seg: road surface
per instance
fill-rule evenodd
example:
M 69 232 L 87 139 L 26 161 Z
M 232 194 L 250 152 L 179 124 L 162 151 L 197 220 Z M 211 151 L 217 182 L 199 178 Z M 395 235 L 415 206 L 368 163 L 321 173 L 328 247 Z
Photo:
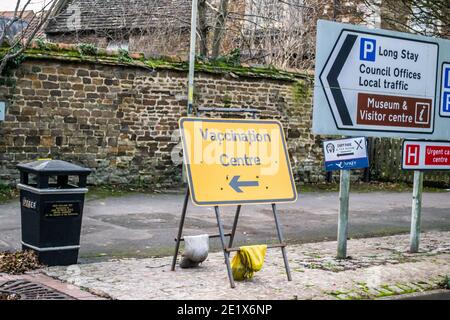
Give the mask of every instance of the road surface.
M 183 194 L 134 194 L 126 196 L 87 201 L 85 205 L 80 254 L 82 261 L 112 257 L 142 257 L 156 255 L 167 255 L 172 253 L 184 196 Z M 350 198 L 349 231 L 350 237 L 367 237 L 410 232 L 411 193 L 381 192 L 370 193 L 352 193 Z M 311 192 L 302 194 L 296 203 L 278 205 L 280 220 L 283 226 L 285 237 L 288 243 L 299 243 L 326 240 L 335 240 L 338 215 L 338 192 Z M 273 217 L 270 205 L 243 206 L 237 232 L 236 245 L 262 243 L 277 240 Z M 423 231 L 432 230 L 450 230 L 450 193 L 425 193 L 423 199 Z M 19 202 L 16 200 L 0 206 L 0 250 L 19 249 L 21 236 Z M 191 235 L 218 232 L 213 208 L 196 207 L 189 204 L 184 234 Z M 233 221 L 234 207 L 224 207 L 222 211 L 226 230 L 230 229 Z M 216 238 L 212 243 L 213 250 L 219 246 Z

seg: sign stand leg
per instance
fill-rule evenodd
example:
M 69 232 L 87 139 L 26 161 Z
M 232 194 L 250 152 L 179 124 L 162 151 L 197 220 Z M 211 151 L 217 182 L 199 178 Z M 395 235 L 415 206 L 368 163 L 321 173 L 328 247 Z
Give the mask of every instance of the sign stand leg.
M 183 205 L 182 214 L 179 225 L 178 233 L 176 241 L 176 246 L 171 268 L 171 271 L 175 271 L 176 262 L 179 250 L 182 234 L 188 204 L 190 193 L 189 187 L 187 187 L 187 188 Z
M 340 170 L 340 192 L 339 196 L 340 204 L 340 208 L 338 222 L 338 231 L 337 238 L 338 242 L 337 257 L 339 259 L 345 259 L 347 256 L 347 248 L 348 226 L 348 218 L 349 202 L 350 180 L 350 170 Z
M 274 216 L 277 232 L 278 237 L 280 244 L 284 243 L 283 236 L 279 221 L 278 222 L 278 217 L 276 209 L 276 204 L 272 203 L 272 208 Z M 292 279 L 289 265 L 286 252 L 285 246 L 283 245 L 281 248 L 282 253 L 288 281 L 292 281 Z
M 217 221 L 221 242 L 224 254 L 225 261 L 226 265 L 231 288 L 235 288 L 234 278 L 233 278 L 231 266 L 229 258 L 229 254 L 226 250 L 225 239 L 224 232 L 221 220 L 219 207 L 215 206 L 214 208 L 215 210 Z
M 229 241 L 229 243 L 228 247 L 231 248 L 233 244 L 234 239 L 236 230 L 239 217 L 241 209 L 241 205 L 238 205 L 236 209 L 236 211 L 233 225 Z
M 423 186 L 423 181 L 424 173 L 421 171 L 414 171 L 414 184 L 413 189 L 412 212 L 411 221 L 410 244 L 410 253 L 417 253 L 419 250 L 420 235 L 421 223 L 422 196 Z

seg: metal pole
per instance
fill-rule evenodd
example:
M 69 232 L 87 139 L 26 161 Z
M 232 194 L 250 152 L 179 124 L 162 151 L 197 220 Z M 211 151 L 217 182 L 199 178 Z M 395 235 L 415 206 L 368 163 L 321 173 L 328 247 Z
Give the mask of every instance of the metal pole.
M 219 207 L 215 206 L 214 208 L 215 210 L 217 221 L 220 237 L 224 255 L 226 265 L 231 288 L 235 288 L 235 284 L 233 276 L 230 262 L 229 258 L 229 254 L 226 250 L 224 231 L 221 220 Z
M 184 224 L 185 220 L 190 193 L 189 187 L 187 187 L 187 188 L 183 205 L 181 219 L 179 225 L 178 235 L 177 235 L 175 252 L 173 258 L 171 269 L 171 271 L 175 271 L 176 262 L 179 250 L 182 234 Z
M 284 242 L 283 236 L 280 224 L 279 222 L 275 203 L 272 204 L 272 209 L 274 216 L 277 232 L 278 237 L 280 244 L 283 244 Z M 285 246 L 282 246 L 281 248 L 285 267 L 288 280 L 289 281 L 293 280 L 292 279 L 290 269 L 286 252 Z
M 419 250 L 420 235 L 421 223 L 422 196 L 423 188 L 423 181 L 424 173 L 421 171 L 414 171 L 414 184 L 413 189 L 412 212 L 411 220 L 410 243 L 410 253 L 417 253 Z
M 195 63 L 196 45 L 197 20 L 198 4 L 197 6 L 198 0 L 192 0 L 191 23 L 190 49 L 189 58 L 189 64 L 188 87 L 188 94 L 187 117 L 191 116 L 193 113 L 194 84 Z M 187 174 L 185 166 L 182 166 L 182 181 L 187 184 Z
M 198 0 L 192 0 L 191 26 L 190 48 L 189 63 L 188 89 L 188 99 L 187 114 L 188 116 L 192 115 L 193 111 L 194 84 L 195 61 L 196 47 L 196 43 L 197 21 L 197 17 L 198 5 L 197 7 Z
M 229 241 L 229 243 L 228 247 L 231 248 L 233 245 L 236 230 L 239 217 L 241 209 L 241 205 L 238 205 L 236 209 L 236 211 L 235 216 L 231 233 Z
M 372 138 L 368 138 L 367 141 L 367 146 L 366 146 L 368 151 L 369 163 L 371 164 L 373 163 L 372 156 L 372 151 L 371 153 L 372 148 L 373 140 Z M 363 177 L 363 181 L 367 183 L 370 182 L 370 166 L 364 169 Z
M 349 202 L 350 180 L 350 170 L 341 170 L 340 175 L 340 195 L 339 193 L 340 206 L 338 222 L 338 232 L 337 239 L 338 243 L 337 256 L 338 259 L 345 259 L 347 256 L 347 248 L 348 226 L 348 218 Z

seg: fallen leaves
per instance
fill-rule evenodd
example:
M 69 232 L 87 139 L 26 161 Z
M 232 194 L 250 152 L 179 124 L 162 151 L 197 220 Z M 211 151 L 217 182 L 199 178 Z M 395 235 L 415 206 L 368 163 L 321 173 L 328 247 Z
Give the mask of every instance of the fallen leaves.
M 22 274 L 29 271 L 43 267 L 39 263 L 38 258 L 35 252 L 31 251 L 21 251 L 17 252 L 0 252 L 0 273 L 17 274 Z
M 0 301 L 3 300 L 19 300 L 20 298 L 21 297 L 17 294 L 7 292 L 3 291 L 0 291 Z

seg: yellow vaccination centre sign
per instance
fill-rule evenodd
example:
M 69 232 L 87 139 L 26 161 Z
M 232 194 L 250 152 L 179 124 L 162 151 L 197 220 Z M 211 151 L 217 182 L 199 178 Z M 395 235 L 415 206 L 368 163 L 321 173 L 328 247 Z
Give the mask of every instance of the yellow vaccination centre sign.
M 282 126 L 278 121 L 270 120 L 211 119 L 204 118 L 181 118 L 180 126 L 184 155 L 192 201 L 197 205 L 204 206 L 267 203 L 294 202 L 297 196 Z

